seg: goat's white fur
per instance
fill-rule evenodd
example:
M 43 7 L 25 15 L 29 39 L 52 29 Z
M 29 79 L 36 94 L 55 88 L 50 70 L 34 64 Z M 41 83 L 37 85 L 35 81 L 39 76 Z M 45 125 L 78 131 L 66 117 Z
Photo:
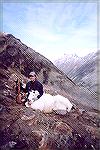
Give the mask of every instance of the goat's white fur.
M 29 93 L 28 100 L 33 102 L 33 101 L 37 100 L 37 95 L 38 97 L 39 93 L 36 89 L 36 91 L 33 90 Z
M 60 95 L 57 95 L 53 96 L 49 94 L 44 93 L 38 100 L 34 101 L 34 97 L 37 97 L 37 94 L 39 94 L 38 91 L 34 93 L 32 92 L 30 92 L 30 94 L 28 98 L 31 102 L 30 106 L 27 101 L 26 104 L 25 102 L 26 107 L 30 107 L 34 109 L 34 110 L 38 110 L 42 111 L 46 113 L 49 113 L 53 111 L 57 111 L 59 112 L 63 111 L 64 115 L 67 111 L 69 112 L 71 110 L 72 106 L 71 102 L 66 98 Z

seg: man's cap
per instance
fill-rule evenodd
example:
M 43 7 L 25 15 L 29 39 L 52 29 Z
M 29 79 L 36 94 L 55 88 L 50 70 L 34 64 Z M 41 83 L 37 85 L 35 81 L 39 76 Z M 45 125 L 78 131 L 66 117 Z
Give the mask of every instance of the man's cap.
M 36 74 L 34 71 L 32 72 L 30 72 L 29 76 L 35 76 Z

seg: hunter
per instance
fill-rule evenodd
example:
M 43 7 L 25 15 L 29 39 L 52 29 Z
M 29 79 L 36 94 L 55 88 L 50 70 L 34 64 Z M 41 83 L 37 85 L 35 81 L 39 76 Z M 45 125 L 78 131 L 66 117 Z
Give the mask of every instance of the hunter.
M 43 86 L 37 79 L 36 73 L 33 71 L 34 72 L 30 72 L 29 76 L 29 80 L 30 80 L 26 85 L 25 92 L 28 93 L 27 98 L 28 96 L 30 91 L 35 90 L 33 91 L 38 91 L 39 93 L 39 95 L 37 97 L 38 100 L 43 94 Z

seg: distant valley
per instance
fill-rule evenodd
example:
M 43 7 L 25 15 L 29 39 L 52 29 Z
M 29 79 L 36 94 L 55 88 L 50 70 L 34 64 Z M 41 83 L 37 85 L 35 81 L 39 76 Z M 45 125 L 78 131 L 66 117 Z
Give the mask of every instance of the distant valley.
M 97 92 L 97 53 L 93 53 L 95 52 L 91 53 L 84 57 L 79 57 L 75 55 L 67 55 L 67 54 L 63 57 L 55 61 L 54 64 L 61 70 L 70 78 L 78 85 L 85 87 L 93 92 Z

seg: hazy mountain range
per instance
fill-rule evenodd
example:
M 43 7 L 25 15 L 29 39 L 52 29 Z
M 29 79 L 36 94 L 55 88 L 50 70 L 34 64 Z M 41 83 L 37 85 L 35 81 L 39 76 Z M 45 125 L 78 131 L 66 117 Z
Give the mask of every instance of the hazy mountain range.
M 84 57 L 79 57 L 76 55 L 67 55 L 67 54 L 65 55 L 61 58 L 55 61 L 54 64 L 61 70 L 71 79 L 78 85 L 84 86 L 85 87 L 94 92 L 97 92 L 97 53 L 93 53 L 95 52 L 91 53 Z

